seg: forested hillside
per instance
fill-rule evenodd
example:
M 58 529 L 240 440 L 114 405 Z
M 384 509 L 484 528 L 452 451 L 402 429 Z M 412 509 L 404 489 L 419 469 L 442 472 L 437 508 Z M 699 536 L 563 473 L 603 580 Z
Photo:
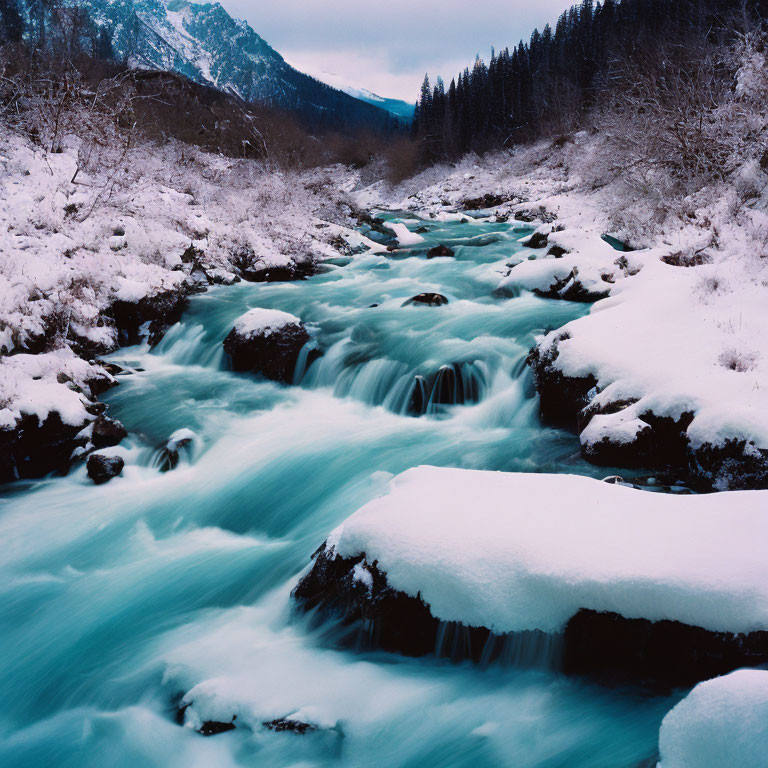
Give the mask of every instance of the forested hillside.
M 484 151 L 573 130 L 589 109 L 621 108 L 627 118 L 677 112 L 680 133 L 703 133 L 702 122 L 707 111 L 717 106 L 722 89 L 732 87 L 727 76 L 733 73 L 722 47 L 761 25 L 768 9 L 766 0 L 624 0 L 584 1 L 562 14 L 553 29 L 549 24 L 531 35 L 530 40 L 492 54 L 489 64 L 479 58 L 446 87 L 439 77 L 433 88 L 425 76 L 418 104 L 415 133 L 421 144 L 424 159 L 456 158 L 470 151 Z

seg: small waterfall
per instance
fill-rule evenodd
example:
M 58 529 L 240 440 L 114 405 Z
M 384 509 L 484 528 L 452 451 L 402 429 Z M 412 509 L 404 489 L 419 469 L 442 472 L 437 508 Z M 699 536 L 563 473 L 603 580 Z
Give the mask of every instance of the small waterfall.
M 435 647 L 435 655 L 441 658 L 447 658 L 457 662 L 471 659 L 483 665 L 494 663 L 521 669 L 535 669 L 558 670 L 562 667 L 563 649 L 563 636 L 535 630 L 524 631 L 501 635 L 451 622 L 441 622 L 436 636 Z
M 438 413 L 446 406 L 472 404 L 479 402 L 486 389 L 486 376 L 480 366 L 474 363 L 455 364 L 442 366 L 436 374 L 425 412 L 431 415 Z
M 163 356 L 168 363 L 184 366 L 190 366 L 194 365 L 210 368 L 217 368 L 221 367 L 224 354 L 221 344 L 212 344 L 203 325 L 199 324 L 190 325 L 182 322 L 171 327 L 154 351 L 158 354 Z

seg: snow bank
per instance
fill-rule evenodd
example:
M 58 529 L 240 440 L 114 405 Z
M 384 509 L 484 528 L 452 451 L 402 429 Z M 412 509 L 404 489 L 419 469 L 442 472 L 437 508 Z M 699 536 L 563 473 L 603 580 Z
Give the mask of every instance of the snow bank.
M 388 495 L 370 502 L 345 521 L 327 540 L 341 557 L 350 558 L 365 553 L 368 564 L 377 561 L 390 586 L 411 596 L 421 595 L 436 617 L 505 633 L 526 630 L 559 631 L 581 609 L 618 613 L 627 618 L 670 619 L 714 631 L 745 632 L 768 629 L 768 567 L 764 544 L 768 531 L 768 495 L 764 492 L 733 492 L 714 495 L 679 497 L 643 492 L 578 476 L 498 473 L 419 466 L 396 477 Z
M 23 354 L 0 358 L 0 429 L 12 429 L 23 416 L 35 416 L 41 424 L 50 414 L 57 413 L 64 424 L 71 426 L 82 426 L 92 419 L 85 407 L 91 402 L 83 392 L 95 378 L 113 379 L 102 368 L 92 365 L 76 356 L 69 349 L 65 348 L 44 354 L 35 355 Z
M 234 328 L 237 333 L 242 336 L 248 336 L 261 335 L 268 336 L 277 331 L 291 325 L 301 325 L 301 319 L 289 313 L 274 309 L 254 308 L 245 313 L 235 321 Z
M 157 311 L 194 286 L 235 282 L 237 273 L 304 268 L 342 251 L 383 250 L 354 231 L 345 192 L 358 175 L 341 167 L 284 174 L 263 169 L 257 162 L 227 158 L 173 142 L 164 144 L 136 143 L 123 156 L 121 146 L 104 145 L 94 152 L 76 135 L 61 136 L 62 151 L 51 154 L 8 126 L 0 126 L 0 428 L 11 428 L 25 414 L 43 418 L 55 411 L 70 425 L 84 423 L 87 398 L 74 389 L 86 379 L 103 375 L 102 368 L 88 372 L 84 361 L 75 372 L 71 349 L 89 359 L 113 350 L 121 343 L 134 343 L 135 335 L 118 326 L 121 315 L 130 315 L 145 334 L 142 313 L 120 305 L 159 302 Z M 25 354 L 56 346 L 65 348 L 38 358 Z
M 660 768 L 764 768 L 768 760 L 768 672 L 761 670 L 741 670 L 697 685 L 689 695 L 666 715 L 662 723 L 659 738 Z

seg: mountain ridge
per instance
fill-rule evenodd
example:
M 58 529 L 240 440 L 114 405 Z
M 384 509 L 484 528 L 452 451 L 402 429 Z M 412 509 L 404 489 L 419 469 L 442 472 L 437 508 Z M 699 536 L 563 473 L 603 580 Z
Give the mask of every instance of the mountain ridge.
M 232 17 L 220 3 L 197 4 L 184 0 L 64 0 L 64 7 L 83 11 L 98 35 L 108 40 L 113 56 L 131 67 L 174 71 L 202 84 L 209 85 L 247 101 L 297 113 L 308 127 L 321 130 L 368 129 L 384 132 L 396 130 L 406 121 L 381 106 L 334 88 L 294 68 L 245 21 Z M 40 13 L 33 0 L 19 0 L 31 28 L 40 23 Z

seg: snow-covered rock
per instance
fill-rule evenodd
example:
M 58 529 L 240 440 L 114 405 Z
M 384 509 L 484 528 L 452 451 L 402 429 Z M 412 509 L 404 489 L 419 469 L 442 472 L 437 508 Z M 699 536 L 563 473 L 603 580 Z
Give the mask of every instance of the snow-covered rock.
M 649 493 L 577 476 L 516 474 L 419 467 L 396 477 L 388 494 L 365 505 L 330 535 L 315 565 L 296 590 L 297 597 L 311 604 L 324 604 L 326 587 L 331 600 L 376 606 L 382 600 L 405 649 L 412 648 L 414 633 L 422 635 L 418 646 L 423 653 L 433 644 L 438 622 L 455 622 L 501 634 L 526 632 L 565 633 L 565 654 L 572 670 L 596 667 L 587 639 L 591 631 L 634 635 L 609 662 L 619 668 L 623 659 L 637 668 L 637 653 L 648 653 L 665 669 L 672 658 L 690 680 L 768 658 L 768 572 L 762 543 L 768 530 L 768 508 L 764 492 L 735 492 L 703 496 L 677 496 Z M 372 595 L 368 584 L 354 577 L 353 569 L 363 567 L 381 588 Z M 630 620 L 640 622 L 633 632 L 626 632 Z
M 231 331 L 224 341 L 224 348 L 229 358 L 233 370 L 243 372 L 249 371 L 259 373 L 267 378 L 286 383 L 291 383 L 298 358 L 302 348 L 309 340 L 309 335 L 304 325 L 300 319 L 288 313 L 272 309 L 254 308 L 237 319 Z
M 659 736 L 660 768 L 764 768 L 768 757 L 768 672 L 761 670 L 739 670 L 728 675 L 701 683 L 667 714 L 662 723 Z

